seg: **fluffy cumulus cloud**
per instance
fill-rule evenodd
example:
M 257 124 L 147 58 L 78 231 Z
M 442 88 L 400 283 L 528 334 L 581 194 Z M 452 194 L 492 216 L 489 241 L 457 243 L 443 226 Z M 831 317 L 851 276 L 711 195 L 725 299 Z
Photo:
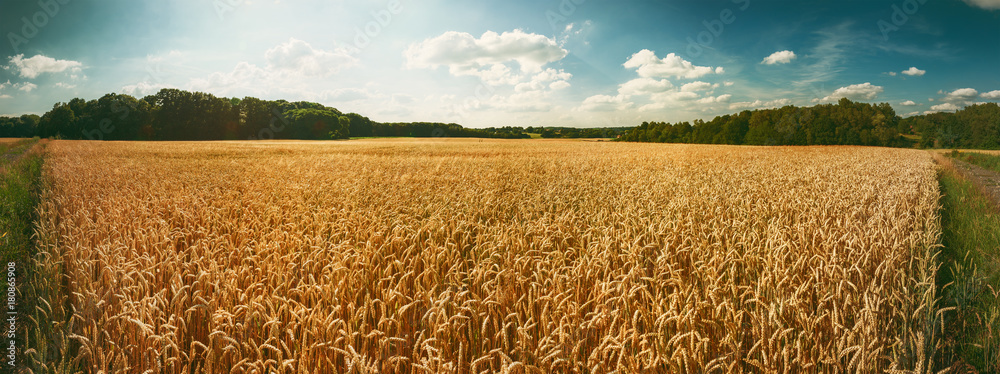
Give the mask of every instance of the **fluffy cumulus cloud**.
M 519 113 L 528 112 L 546 112 L 554 110 L 555 106 L 548 101 L 548 92 L 537 90 L 530 90 L 516 93 L 508 96 L 496 95 L 489 100 L 483 103 L 486 109 L 490 109 L 508 112 L 515 112 Z
M 986 92 L 981 94 L 981 97 L 985 99 L 995 100 L 996 99 L 1000 99 L 1000 90 L 993 90 L 995 91 Z
M 796 54 L 792 51 L 788 50 L 784 50 L 782 51 L 778 51 L 763 59 L 761 63 L 767 65 L 782 64 L 786 64 L 790 62 L 796 58 Z
M 137 97 L 142 97 L 153 94 L 164 88 L 175 88 L 177 87 L 167 84 L 144 81 L 133 84 L 123 86 L 121 90 L 122 93 Z
M 189 84 L 189 88 L 196 91 L 204 91 L 224 95 L 246 92 L 256 96 L 267 94 L 270 87 L 283 81 L 291 76 L 290 71 L 283 71 L 280 75 L 269 69 L 262 68 L 246 62 L 240 62 L 232 71 L 211 73 L 208 77 L 192 79 Z
M 918 69 L 915 67 L 910 67 L 910 68 L 901 72 L 902 74 L 910 76 L 922 76 L 927 72 L 924 70 Z
M 684 92 L 695 92 L 706 91 L 719 86 L 717 85 L 710 84 L 710 83 L 699 81 L 688 83 L 683 85 L 680 90 Z
M 697 66 L 675 54 L 671 53 L 661 59 L 656 56 L 655 52 L 645 49 L 634 54 L 623 66 L 629 69 L 635 69 L 640 77 L 653 78 L 668 78 L 672 77 L 682 79 L 696 79 L 713 73 L 718 74 L 724 73 L 724 69 L 721 67 L 714 68 L 706 66 Z
M 632 108 L 634 104 L 627 101 L 625 95 L 618 95 L 614 96 L 606 95 L 596 95 L 586 98 L 578 110 L 589 112 L 609 112 L 625 110 Z
M 536 91 L 543 91 L 547 89 L 557 90 L 567 88 L 571 85 L 567 82 L 573 75 L 564 71 L 548 68 L 530 77 L 528 81 L 520 83 L 515 86 L 515 91 L 519 92 Z
M 4 83 L 0 83 L 0 99 L 4 99 L 13 97 L 11 95 L 3 93 L 4 89 L 10 88 L 18 90 L 27 93 L 29 93 L 39 87 L 35 84 L 30 82 L 14 83 L 12 84 L 9 80 Z
M 655 51 L 643 50 L 632 55 L 623 66 L 636 71 L 637 77 L 619 85 L 617 95 L 597 95 L 587 98 L 576 110 L 585 111 L 603 111 L 622 110 L 636 108 L 640 112 L 654 111 L 669 108 L 685 110 L 696 109 L 704 109 L 716 103 L 728 103 L 733 95 L 727 94 L 716 95 L 715 91 L 721 84 L 697 81 L 674 85 L 668 78 L 683 80 L 694 79 L 711 74 L 724 74 L 724 69 L 720 67 L 697 66 L 671 52 L 662 59 L 656 56 Z M 732 82 L 726 82 L 726 87 L 731 86 Z
M 29 82 L 23 82 L 25 83 L 15 84 L 14 87 L 24 92 L 29 93 L 38 87 L 37 85 Z
M 188 90 L 210 92 L 219 95 L 249 95 L 260 96 L 276 93 L 315 97 L 324 93 L 306 92 L 301 89 L 302 83 L 331 76 L 343 70 L 357 65 L 358 60 L 343 50 L 325 50 L 317 48 L 302 40 L 291 38 L 286 42 L 281 43 L 263 53 L 266 63 L 263 67 L 244 61 L 236 64 L 232 70 L 212 73 L 206 76 L 190 79 L 188 83 L 179 87 L 163 82 L 159 74 L 150 74 L 147 80 L 122 87 L 122 93 L 141 96 L 155 93 L 164 88 L 182 88 Z M 146 63 L 157 67 L 166 57 L 161 56 L 155 57 L 149 56 Z M 166 58 L 176 57 L 177 52 L 171 52 Z
M 723 103 L 729 102 L 732 96 L 732 95 L 728 94 L 724 94 L 715 97 L 711 96 L 705 97 L 696 101 L 700 104 L 704 104 Z
M 1000 0 L 964 0 L 967 4 L 989 10 L 1000 10 Z
M 44 73 L 60 73 L 64 72 L 79 73 L 83 66 L 80 62 L 68 60 L 60 60 L 42 55 L 38 55 L 25 59 L 23 54 L 13 56 L 9 58 L 9 65 L 5 68 L 13 70 L 23 78 L 33 79 Z
M 651 95 L 649 98 L 650 103 L 642 106 L 638 109 L 641 111 L 650 111 L 664 109 L 670 107 L 682 107 L 686 106 L 690 103 L 697 102 L 700 96 L 699 93 L 687 91 L 668 91 Z
M 935 105 L 930 108 L 931 112 L 950 111 L 956 111 L 960 109 L 957 105 L 950 103 L 945 103 L 943 104 Z
M 900 105 L 905 106 L 914 106 L 918 104 L 911 100 L 907 100 L 900 103 Z
M 821 102 L 832 102 L 844 98 L 857 101 L 862 100 L 874 100 L 878 95 L 884 91 L 883 87 L 873 85 L 869 82 L 861 84 L 857 84 L 839 88 L 835 90 L 832 94 L 819 100 Z
M 521 71 L 530 74 L 536 74 L 543 71 L 543 65 L 560 60 L 568 55 L 568 51 L 559 46 L 556 41 L 543 35 L 514 30 L 500 34 L 489 30 L 478 38 L 468 33 L 451 31 L 409 46 L 404 54 L 408 68 L 435 68 L 446 65 L 452 75 L 468 75 L 479 76 L 489 84 L 513 84 L 519 80 L 506 64 L 515 61 Z
M 672 83 L 665 79 L 644 78 L 640 77 L 632 80 L 620 85 L 619 89 L 619 93 L 625 95 L 644 95 L 665 92 L 674 88 Z
M 960 103 L 969 101 L 980 95 L 978 91 L 972 88 L 963 88 L 948 92 L 939 92 L 946 96 L 941 100 L 949 103 Z
M 307 77 L 328 76 L 340 70 L 357 64 L 358 60 L 343 50 L 328 51 L 315 48 L 303 41 L 292 38 L 288 41 L 268 50 L 265 54 L 268 67 L 276 72 Z
M 741 102 L 733 103 L 729 105 L 730 110 L 759 109 L 771 109 L 791 105 L 791 100 L 787 99 L 777 99 L 768 101 L 756 100 L 752 102 Z

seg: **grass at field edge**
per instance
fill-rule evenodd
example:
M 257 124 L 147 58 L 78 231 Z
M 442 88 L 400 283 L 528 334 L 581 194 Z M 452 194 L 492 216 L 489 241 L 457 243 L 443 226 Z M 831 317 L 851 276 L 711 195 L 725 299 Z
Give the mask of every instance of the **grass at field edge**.
M 946 325 L 945 332 L 946 349 L 942 350 L 941 364 L 950 365 L 963 362 L 976 368 L 978 372 L 1000 372 L 1000 301 L 996 300 L 1000 289 L 1000 257 L 997 252 L 1000 247 L 1000 213 L 976 185 L 960 176 L 949 163 L 938 160 L 943 165 L 938 177 L 942 195 L 942 249 L 939 259 L 942 265 L 938 280 L 943 307 L 952 309 L 945 314 Z
M 0 232 L 0 260 L 5 265 L 11 261 L 24 261 L 31 255 L 31 239 L 35 214 L 35 209 L 39 201 L 42 159 L 40 152 L 33 152 L 34 148 L 39 145 L 37 139 L 17 142 L 0 152 L 0 196 Z
M 5 320 L 3 328 L 6 347 L 8 340 L 21 349 L 15 353 L 12 361 L 6 353 L 0 363 L 0 372 L 18 372 L 17 368 L 23 368 L 24 358 L 21 354 L 25 349 L 27 329 L 27 318 L 35 308 L 37 303 L 26 286 L 33 273 L 33 263 L 30 259 L 37 253 L 33 239 L 42 184 L 41 179 L 45 143 L 36 138 L 18 141 L 0 148 L 0 262 L 3 268 L 3 275 L 0 279 L 0 288 L 5 295 L 4 300 Z
M 953 151 L 945 155 L 996 172 L 1000 172 L 1000 156 L 976 152 Z

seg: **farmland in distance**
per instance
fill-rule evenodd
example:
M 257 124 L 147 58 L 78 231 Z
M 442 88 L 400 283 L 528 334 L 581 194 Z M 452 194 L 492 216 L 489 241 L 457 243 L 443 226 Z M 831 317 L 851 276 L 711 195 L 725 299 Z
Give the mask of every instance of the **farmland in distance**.
M 496 372 L 509 369 L 527 372 L 674 372 L 879 371 L 927 367 L 932 332 L 940 195 L 931 154 L 915 150 L 855 147 L 742 147 L 551 141 L 373 139 L 347 142 L 51 142 L 44 171 L 48 189 L 41 202 L 37 290 L 45 302 L 37 314 L 36 340 L 72 348 L 34 351 L 28 359 L 37 368 L 74 362 L 86 371 L 131 372 L 157 368 L 162 372 Z

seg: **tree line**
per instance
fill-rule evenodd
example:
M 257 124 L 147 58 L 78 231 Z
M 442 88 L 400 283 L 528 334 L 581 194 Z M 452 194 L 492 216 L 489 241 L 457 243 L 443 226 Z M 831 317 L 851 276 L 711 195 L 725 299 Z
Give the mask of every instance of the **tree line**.
M 971 105 L 954 113 L 938 113 L 900 118 L 888 103 L 870 104 L 841 99 L 838 103 L 803 107 L 789 106 L 718 116 L 709 121 L 698 120 L 674 123 L 660 122 L 644 122 L 637 127 L 593 128 L 510 126 L 472 129 L 453 123 L 416 122 L 408 123 L 379 123 L 357 113 L 345 113 L 318 103 L 262 100 L 254 97 L 224 98 L 201 92 L 191 92 L 175 89 L 165 89 L 141 99 L 122 94 L 107 94 L 96 100 L 73 99 L 65 103 L 56 103 L 51 110 L 41 116 L 0 117 L 0 137 L 34 137 L 101 140 L 231 140 L 262 139 L 344 139 L 350 137 L 465 137 L 519 139 L 538 133 L 542 138 L 617 138 L 623 141 L 676 143 L 753 145 L 857 145 L 906 147 L 915 143 L 902 135 L 918 139 L 920 147 L 1000 149 L 1000 107 L 995 103 Z
M 64 103 L 56 103 L 51 110 L 41 116 L 0 117 L 0 137 L 29 137 L 36 136 L 48 138 L 101 140 L 174 140 L 339 139 L 354 137 L 450 137 L 525 138 L 530 136 L 512 128 L 469 129 L 454 123 L 379 123 L 357 113 L 344 113 L 337 109 L 313 102 L 296 102 L 264 100 L 252 97 L 238 98 L 224 98 L 201 92 L 192 92 L 176 89 L 162 89 L 158 93 L 139 99 L 129 95 L 111 93 L 94 100 L 74 99 Z
M 646 122 L 622 135 L 620 141 L 679 143 L 752 145 L 856 145 L 879 146 L 907 146 L 911 144 L 900 134 L 900 118 L 888 103 L 870 104 L 841 99 L 837 104 L 826 104 L 809 107 L 786 106 L 781 108 L 746 111 L 736 114 L 719 116 L 709 121 L 698 120 L 673 124 L 664 122 Z
M 951 148 L 1000 149 L 1000 106 L 996 103 L 984 103 L 967 106 L 962 110 L 952 113 L 937 113 L 915 116 L 902 119 L 900 123 L 907 133 L 919 134 L 921 147 Z

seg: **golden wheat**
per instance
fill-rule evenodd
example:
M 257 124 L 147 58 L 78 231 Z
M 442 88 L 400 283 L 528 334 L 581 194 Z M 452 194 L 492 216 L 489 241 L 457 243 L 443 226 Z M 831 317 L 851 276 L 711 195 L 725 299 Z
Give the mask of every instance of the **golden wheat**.
M 87 372 L 371 373 L 378 372 L 842 372 L 927 371 L 933 344 L 935 252 L 940 231 L 937 214 L 939 194 L 931 155 L 920 151 L 853 147 L 740 147 L 534 141 L 400 140 L 337 142 L 112 143 L 56 141 L 51 144 L 45 172 L 50 185 L 41 209 L 39 268 L 50 288 L 41 317 L 63 335 L 49 340 L 68 349 L 28 355 L 40 368 L 77 367 Z

